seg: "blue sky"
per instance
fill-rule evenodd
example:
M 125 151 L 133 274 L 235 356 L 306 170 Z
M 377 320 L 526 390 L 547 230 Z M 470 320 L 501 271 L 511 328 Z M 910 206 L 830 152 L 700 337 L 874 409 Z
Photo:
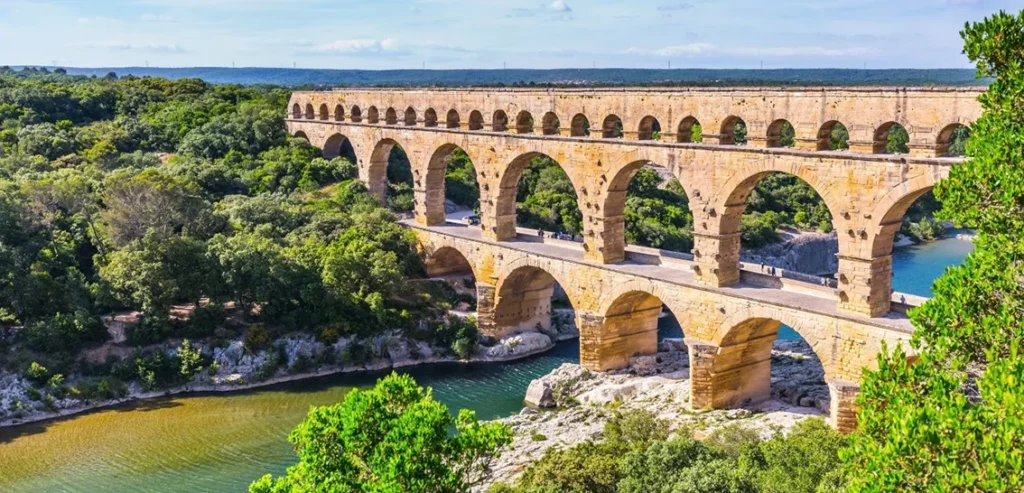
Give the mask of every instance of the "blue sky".
M 1014 11 L 1022 7 L 1021 0 L 665 0 L 629 1 L 587 0 L 0 0 L 0 65 L 45 64 L 86 67 L 139 65 L 166 66 L 243 66 L 363 69 L 446 68 L 541 68 L 577 67 L 674 68 L 802 68 L 814 67 L 873 68 L 931 68 L 970 67 L 962 55 L 958 32 L 967 20 L 977 20 L 1000 9 Z

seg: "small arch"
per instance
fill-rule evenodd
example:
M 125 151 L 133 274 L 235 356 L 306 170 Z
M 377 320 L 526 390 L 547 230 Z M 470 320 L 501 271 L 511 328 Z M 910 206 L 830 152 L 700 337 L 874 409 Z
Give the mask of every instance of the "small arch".
M 529 228 L 573 234 L 582 234 L 582 212 L 578 202 L 578 189 L 572 177 L 562 165 L 547 155 L 537 152 L 527 152 L 514 158 L 502 173 L 495 203 L 499 223 L 493 226 L 498 232 L 499 240 L 515 239 L 516 223 Z M 533 198 L 551 199 L 553 195 L 566 200 L 560 201 L 555 214 L 548 214 L 552 209 L 543 206 L 541 213 L 534 206 Z M 538 191 L 548 192 L 546 197 L 541 196 Z M 538 179 L 542 175 L 546 177 L 543 183 Z M 530 170 L 529 180 L 525 171 Z
M 720 145 L 745 145 L 747 141 L 746 136 L 746 124 L 744 120 L 737 116 L 730 116 L 724 120 L 721 128 L 720 141 Z
M 308 120 L 313 120 L 315 117 L 314 108 L 312 104 L 308 103 L 306 104 L 304 117 Z
M 591 134 L 590 123 L 587 117 L 582 114 L 576 114 L 571 121 L 571 136 L 578 137 L 589 137 Z
M 484 123 L 482 115 L 479 111 L 473 110 L 470 115 L 469 130 L 482 130 L 484 127 Z
M 516 118 L 516 133 L 521 134 L 530 134 L 534 133 L 534 120 L 532 114 L 524 110 L 525 111 L 520 111 Z
M 404 117 L 404 125 L 409 126 L 415 126 L 417 123 L 417 114 L 414 108 L 409 107 L 405 110 Z
M 334 114 L 334 119 L 339 122 L 344 121 L 345 117 L 345 113 L 344 108 L 341 104 L 335 105 Z
M 319 112 L 319 120 L 326 121 L 330 119 L 329 109 L 326 103 L 320 105 Z
M 390 125 L 396 125 L 398 121 L 397 114 L 394 108 L 389 107 L 386 111 L 385 116 L 385 124 Z
M 817 137 L 818 141 L 816 147 L 818 151 L 828 151 L 849 150 L 849 134 L 846 126 L 837 120 L 832 120 L 824 124 L 819 130 Z
M 460 115 L 454 108 L 447 113 L 446 120 L 446 127 L 450 129 L 458 129 L 460 126 Z
M 606 117 L 602 126 L 602 138 L 609 139 L 617 139 L 622 138 L 624 134 L 622 121 L 618 116 L 613 114 Z
M 362 112 L 360 106 L 353 106 L 350 113 L 351 121 L 358 123 L 362 121 Z M 371 106 L 370 111 L 370 115 L 374 118 L 368 123 L 377 123 L 376 118 L 376 108 Z
M 424 126 L 430 128 L 437 127 L 437 116 L 436 111 L 432 108 L 428 108 L 424 114 Z
M 292 107 L 292 118 L 295 119 L 301 119 L 302 117 L 302 110 L 299 104 L 295 103 Z
M 689 116 L 681 120 L 677 128 L 677 142 L 682 143 L 698 143 L 702 142 L 702 135 L 700 122 L 694 116 Z
M 959 123 L 955 123 L 947 126 L 939 133 L 936 144 L 936 155 L 940 157 L 958 157 L 966 155 L 966 146 L 971 134 L 971 129 L 965 125 Z
M 325 142 L 323 149 L 323 154 L 324 158 L 329 159 L 340 157 L 345 159 L 354 164 L 358 163 L 351 141 L 346 136 L 339 134 L 332 134 Z
M 638 130 L 638 140 L 661 140 L 661 131 L 662 131 L 660 123 L 654 116 L 646 116 L 640 122 Z
M 895 122 L 887 122 L 879 127 L 875 132 L 873 138 L 873 147 L 872 149 L 874 154 L 905 154 L 909 152 L 909 135 L 904 126 Z
M 379 115 L 379 111 L 377 107 L 371 106 L 367 112 L 367 122 L 371 124 L 378 124 L 380 120 Z M 354 114 L 352 118 L 355 118 Z
M 794 147 L 795 143 L 795 131 L 793 126 L 788 120 L 782 119 L 777 119 L 768 127 L 767 138 L 767 147 L 776 148 L 785 148 Z
M 305 140 L 309 143 L 309 139 L 306 133 L 302 131 L 297 131 L 292 135 L 296 138 L 304 139 Z
M 560 131 L 560 122 L 556 114 L 552 112 L 549 112 L 544 115 L 542 122 L 542 131 L 543 135 L 559 135 Z
M 508 116 L 504 111 L 499 109 L 494 112 L 492 120 L 492 130 L 495 132 L 506 132 L 508 129 Z

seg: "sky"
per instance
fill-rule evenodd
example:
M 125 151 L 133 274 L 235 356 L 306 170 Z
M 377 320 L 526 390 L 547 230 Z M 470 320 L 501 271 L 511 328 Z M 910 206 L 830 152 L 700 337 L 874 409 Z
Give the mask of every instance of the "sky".
M 977 21 L 1001 9 L 1014 12 L 1024 6 L 1019 0 L 369 0 L 0 0 L 0 65 L 50 65 L 84 67 L 155 66 L 167 67 L 228 66 L 358 69 L 551 68 L 731 68 L 969 68 L 958 32 L 966 21 Z

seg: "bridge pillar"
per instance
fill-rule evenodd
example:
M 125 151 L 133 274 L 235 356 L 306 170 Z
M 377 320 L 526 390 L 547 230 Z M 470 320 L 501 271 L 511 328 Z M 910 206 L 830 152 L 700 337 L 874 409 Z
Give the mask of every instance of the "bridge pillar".
M 480 334 L 491 337 L 500 338 L 501 335 L 498 329 L 495 314 L 495 307 L 496 287 L 482 282 L 477 282 L 476 286 L 477 298 L 477 314 L 478 330 Z
M 730 286 L 739 282 L 740 232 L 736 232 L 719 235 L 694 233 L 694 244 L 695 280 L 702 284 L 718 287 Z
M 846 434 L 855 431 L 857 427 L 857 413 L 856 400 L 860 391 L 859 384 L 836 379 L 833 379 L 828 382 L 830 394 L 830 413 L 829 422 L 838 432 Z
M 840 255 L 838 276 L 840 293 L 839 309 L 845 311 L 872 317 L 884 316 L 889 313 L 891 308 L 892 282 L 892 255 L 881 256 L 871 259 L 864 259 Z
M 415 219 L 418 224 L 429 226 L 444 224 L 446 220 L 446 215 L 444 206 L 445 200 L 445 191 L 443 188 L 439 189 L 429 189 L 418 187 L 414 191 L 414 207 Z
M 768 335 L 724 346 L 720 346 L 695 340 L 687 340 L 689 355 L 691 386 L 691 407 L 696 410 L 707 409 L 724 409 L 740 407 L 758 403 L 770 399 L 771 348 L 777 334 L 773 332 Z M 775 325 L 777 330 L 779 323 L 772 320 Z
M 603 264 L 610 264 L 622 262 L 625 258 L 625 232 L 624 215 L 613 217 L 584 217 L 584 241 L 585 259 L 591 261 Z
M 659 305 L 657 312 L 642 313 L 629 313 L 607 317 L 577 312 L 577 326 L 580 331 L 580 349 L 581 365 L 593 371 L 606 371 L 628 367 L 631 356 L 657 354 L 657 315 L 662 310 Z

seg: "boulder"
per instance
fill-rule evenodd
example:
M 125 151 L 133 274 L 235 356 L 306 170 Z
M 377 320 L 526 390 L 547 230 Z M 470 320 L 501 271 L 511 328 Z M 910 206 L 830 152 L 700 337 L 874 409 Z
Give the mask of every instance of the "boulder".
M 529 406 L 541 408 L 551 408 L 556 406 L 556 402 L 554 398 L 552 389 L 548 383 L 542 379 L 537 379 L 532 381 L 528 387 L 524 401 Z
M 658 364 L 657 357 L 653 355 L 645 355 L 632 357 L 631 356 L 629 366 L 632 373 L 639 376 L 648 376 L 656 373 Z

